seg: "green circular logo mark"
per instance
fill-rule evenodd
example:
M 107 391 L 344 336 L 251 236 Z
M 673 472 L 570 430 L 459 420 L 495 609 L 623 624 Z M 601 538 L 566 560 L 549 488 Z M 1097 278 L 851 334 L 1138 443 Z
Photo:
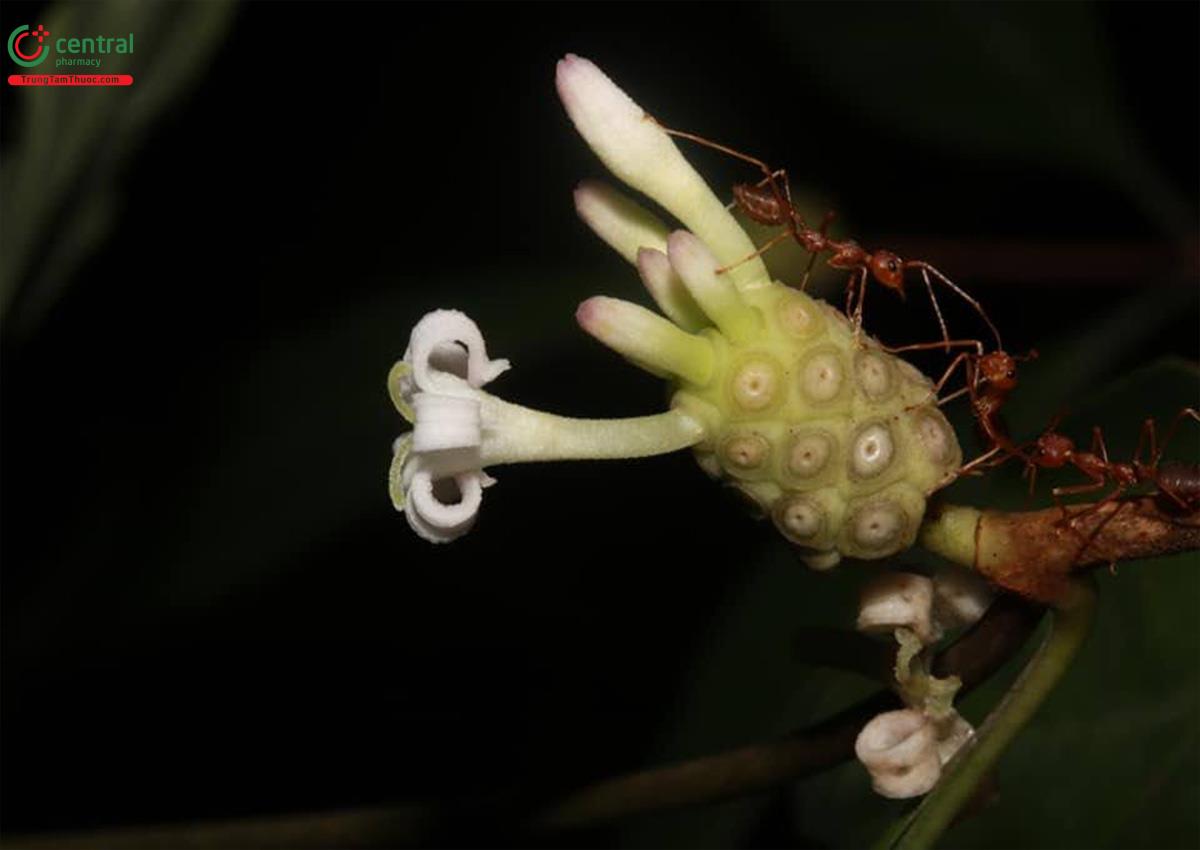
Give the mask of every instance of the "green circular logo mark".
M 18 64 L 24 67 L 32 67 L 38 65 L 44 61 L 49 52 L 48 47 L 44 45 L 44 39 L 51 34 L 40 24 L 32 32 L 27 24 L 16 27 L 9 36 L 7 45 L 10 58 Z

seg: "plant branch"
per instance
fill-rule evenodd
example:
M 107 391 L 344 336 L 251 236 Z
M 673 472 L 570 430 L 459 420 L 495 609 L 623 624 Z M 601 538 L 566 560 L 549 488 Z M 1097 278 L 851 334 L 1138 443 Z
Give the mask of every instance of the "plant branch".
M 1042 603 L 1054 604 L 1071 590 L 1071 575 L 1086 568 L 1200 549 L 1200 507 L 1181 512 L 1161 497 L 1142 497 L 1026 512 L 1007 513 L 950 505 L 931 511 L 921 532 L 921 543 L 929 550 L 977 571 L 1001 587 Z

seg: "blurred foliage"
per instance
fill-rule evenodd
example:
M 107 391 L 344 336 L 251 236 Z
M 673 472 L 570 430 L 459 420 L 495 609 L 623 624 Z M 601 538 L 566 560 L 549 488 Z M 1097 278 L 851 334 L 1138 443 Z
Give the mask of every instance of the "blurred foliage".
M 60 296 L 79 267 L 104 240 L 118 220 L 121 204 L 118 183 L 155 121 L 198 79 L 229 25 L 235 7 L 232 0 L 182 4 L 157 3 L 146 0 L 106 0 L 90 3 L 52 5 L 44 21 L 50 33 L 135 33 L 135 52 L 123 57 L 119 72 L 132 74 L 136 83 L 130 88 L 37 87 L 17 90 L 23 100 L 19 134 L 5 151 L 0 186 L 0 312 L 10 331 L 30 332 Z M 15 323 L 9 313 L 19 298 L 21 315 Z
M 1088 171 L 1088 178 L 1110 181 L 1121 187 L 1164 232 L 1185 236 L 1192 232 L 1193 212 L 1146 152 L 1143 141 L 1132 130 L 1121 99 L 1135 95 L 1118 91 L 1094 5 L 1075 3 L 994 3 L 858 4 L 852 14 L 835 4 L 784 4 L 773 7 L 779 26 L 769 30 L 777 37 L 790 38 L 801 32 L 813 34 L 788 54 L 810 71 L 812 78 L 858 106 L 867 122 L 891 135 L 909 136 L 945 149 L 965 148 L 977 153 Z

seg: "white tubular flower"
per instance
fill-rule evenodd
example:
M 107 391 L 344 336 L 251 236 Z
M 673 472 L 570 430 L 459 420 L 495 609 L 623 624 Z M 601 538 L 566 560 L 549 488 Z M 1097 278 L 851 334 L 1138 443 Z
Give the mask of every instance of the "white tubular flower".
M 862 588 L 857 626 L 859 631 L 871 633 L 890 633 L 898 629 L 909 629 L 927 646 L 940 638 L 940 630 L 933 618 L 934 586 L 930 579 L 916 574 L 896 572 L 879 575 L 866 583 Z
M 559 95 L 578 132 L 615 176 L 660 204 L 706 244 L 722 266 L 730 266 L 729 276 L 741 291 L 769 285 L 770 279 L 759 257 L 741 263 L 757 249 L 728 210 L 679 151 L 671 137 L 620 88 L 589 60 L 569 54 L 558 63 L 556 81 Z M 583 217 L 600 236 L 632 262 L 639 246 L 663 251 L 661 224 L 631 201 L 603 204 L 586 210 L 576 197 Z
M 942 762 L 938 750 L 936 733 L 933 723 L 922 713 L 913 709 L 905 709 L 881 714 L 872 719 L 861 731 L 855 743 L 856 756 L 871 775 L 873 787 L 882 796 L 895 799 L 904 799 L 923 795 L 932 789 L 940 778 Z
M 415 533 L 432 542 L 449 542 L 471 529 L 482 503 L 482 489 L 495 482 L 483 471 L 486 466 L 523 461 L 644 457 L 689 447 L 705 438 L 704 427 L 694 418 L 678 409 L 654 416 L 612 420 L 586 420 L 561 417 L 510 404 L 480 389 L 510 367 L 507 360 L 489 360 L 479 327 L 462 312 L 439 309 L 423 317 L 413 329 L 404 359 L 393 366 L 388 379 L 389 392 L 397 409 L 415 428 L 395 441 L 388 488 L 395 508 L 404 513 Z

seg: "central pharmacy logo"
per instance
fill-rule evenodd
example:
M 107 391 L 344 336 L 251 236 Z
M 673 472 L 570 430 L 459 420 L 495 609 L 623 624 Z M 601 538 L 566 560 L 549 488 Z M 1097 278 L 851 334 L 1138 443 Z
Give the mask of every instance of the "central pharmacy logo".
M 35 30 L 30 30 L 29 25 L 22 25 L 15 28 L 10 35 L 7 44 L 9 54 L 13 61 L 24 67 L 34 67 L 44 61 L 49 52 L 48 47 L 42 42 L 51 34 L 40 23 Z M 36 46 L 31 42 L 36 39 Z

